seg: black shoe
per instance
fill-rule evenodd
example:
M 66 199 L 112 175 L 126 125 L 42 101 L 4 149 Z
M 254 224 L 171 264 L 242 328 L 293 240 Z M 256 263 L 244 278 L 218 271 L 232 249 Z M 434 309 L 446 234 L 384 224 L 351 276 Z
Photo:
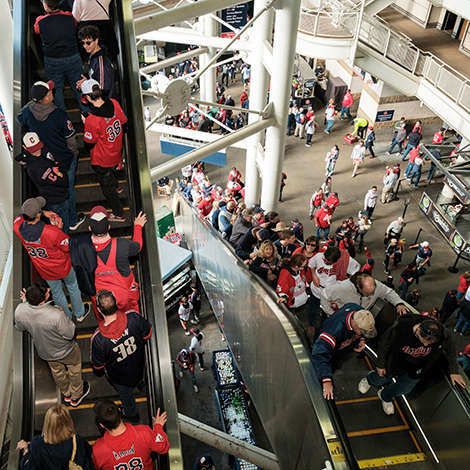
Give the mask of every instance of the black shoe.
M 123 411 L 122 415 L 123 414 L 122 418 L 124 422 L 125 421 L 132 423 L 130 424 L 135 424 L 139 423 L 140 419 L 140 416 L 138 412 L 135 416 L 127 416 Z
M 71 226 L 69 226 L 69 230 L 73 231 L 75 230 L 85 221 L 86 217 L 84 213 L 79 213 L 78 215 L 78 219 L 75 225 Z
M 90 390 L 90 385 L 88 381 L 84 381 L 83 384 L 83 393 L 81 397 L 75 400 L 73 399 L 71 400 L 70 405 L 73 407 L 78 407 L 85 397 L 89 394 Z
M 85 303 L 87 304 L 84 304 L 85 311 L 83 316 L 79 318 L 76 318 L 77 322 L 83 322 L 92 309 L 90 303 Z

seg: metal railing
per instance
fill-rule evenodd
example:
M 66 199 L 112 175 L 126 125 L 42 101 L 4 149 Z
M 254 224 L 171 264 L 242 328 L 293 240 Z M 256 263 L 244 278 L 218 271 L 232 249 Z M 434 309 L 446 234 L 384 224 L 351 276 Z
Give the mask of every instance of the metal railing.
M 330 11 L 318 11 L 302 8 L 300 13 L 298 30 L 303 33 L 317 37 L 329 37 L 338 39 L 341 38 L 351 39 L 355 38 L 357 29 L 358 21 L 360 13 L 355 11 L 339 9 L 330 9 Z

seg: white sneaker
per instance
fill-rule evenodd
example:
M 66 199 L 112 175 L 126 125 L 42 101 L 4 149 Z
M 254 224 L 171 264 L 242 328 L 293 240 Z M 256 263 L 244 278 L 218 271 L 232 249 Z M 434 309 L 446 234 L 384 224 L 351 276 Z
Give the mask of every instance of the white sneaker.
M 185 333 L 185 335 L 189 336 L 190 335 L 190 331 L 188 330 L 186 330 Z
M 197 324 L 197 321 L 193 319 L 191 321 L 192 324 Z
M 367 377 L 365 377 L 359 382 L 358 386 L 358 390 L 361 394 L 365 394 L 369 391 L 371 386 L 370 385 L 367 380 Z
M 194 384 L 193 388 L 196 393 L 198 393 L 199 390 L 196 384 L 195 386 Z
M 180 369 L 179 374 L 180 378 L 183 378 L 183 371 L 181 370 Z
M 381 393 L 383 389 L 382 389 L 378 391 L 378 396 L 382 403 L 382 407 L 385 414 L 390 415 L 394 414 L 394 410 L 395 411 L 393 402 L 388 402 L 384 401 L 381 397 Z

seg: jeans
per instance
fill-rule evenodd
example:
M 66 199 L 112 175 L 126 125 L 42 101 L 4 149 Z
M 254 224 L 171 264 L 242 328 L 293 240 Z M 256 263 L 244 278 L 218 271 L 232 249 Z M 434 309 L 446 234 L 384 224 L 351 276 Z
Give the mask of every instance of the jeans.
M 331 176 L 333 173 L 336 163 L 336 161 L 331 159 L 330 159 L 327 164 L 326 166 L 326 170 L 328 174 L 328 176 Z
M 73 226 L 78 222 L 78 217 L 76 207 L 75 181 L 75 178 L 78 161 L 78 157 L 73 159 L 69 169 L 67 173 L 69 182 L 69 199 L 68 197 L 69 214 L 68 218 L 69 226 Z
M 398 145 L 399 153 L 402 154 L 403 152 L 403 142 L 399 142 L 394 136 L 390 149 L 389 148 L 388 153 L 392 153 L 392 152 L 396 145 Z
M 435 164 L 432 162 L 428 171 L 427 176 L 427 180 L 431 181 L 433 179 L 435 172 L 436 168 L 437 168 Z
M 405 160 L 408 154 L 412 149 L 416 148 L 416 146 L 411 146 L 413 145 L 408 144 L 405 150 L 405 152 L 402 157 L 402 160 Z
M 326 127 L 325 132 L 329 132 L 333 126 L 334 122 L 334 120 L 330 119 L 332 120 L 327 120 L 327 129 Z
M 418 187 L 418 184 L 420 180 L 421 176 L 421 165 L 417 165 L 415 164 L 413 168 L 413 172 L 412 172 L 410 180 L 410 184 L 414 183 L 413 182 L 414 177 L 416 176 L 416 180 L 414 184 L 414 187 Z
M 404 374 L 403 376 L 396 376 L 392 374 L 381 378 L 376 371 L 373 371 L 368 374 L 367 378 L 368 384 L 380 387 L 389 384 L 382 392 L 381 395 L 382 400 L 386 402 L 392 402 L 399 396 L 408 394 L 412 391 L 419 381 L 419 378 L 415 379 L 410 378 L 408 374 Z M 394 378 L 396 382 L 392 382 Z
M 470 360 L 466 355 L 462 355 L 464 356 L 458 358 L 457 360 L 460 364 L 462 368 L 466 373 L 470 372 Z
M 459 320 L 457 323 L 454 329 L 455 333 L 456 332 L 460 329 L 460 326 L 462 326 L 462 329 L 461 334 L 463 335 L 467 332 L 468 328 L 470 325 L 470 320 L 468 320 L 461 315 L 460 316 Z
M 463 297 L 465 293 L 464 292 L 460 292 L 460 290 L 457 294 L 457 300 L 459 300 Z
M 308 307 L 308 325 L 312 327 L 316 327 L 316 321 L 318 316 L 318 312 L 320 307 L 320 298 L 316 297 L 313 293 L 309 296 Z
M 306 133 L 306 144 L 309 145 L 310 145 L 313 135 L 314 134 Z
M 124 216 L 124 211 L 119 197 L 116 188 L 120 185 L 114 175 L 114 168 L 107 168 L 95 165 L 92 165 L 93 170 L 97 173 L 99 183 L 101 187 L 103 194 L 111 208 L 114 215 L 120 217 Z
M 375 209 L 375 206 L 372 207 L 368 206 L 365 210 L 366 213 L 368 217 L 368 219 L 372 219 L 371 218 Z
M 70 297 L 73 310 L 77 319 L 83 317 L 85 310 L 74 269 L 72 268 L 68 275 L 62 279 L 54 280 L 46 280 L 51 290 L 52 296 L 56 305 L 62 308 L 69 319 L 72 320 L 72 314 L 68 306 L 67 300 L 62 288 L 62 280 L 63 280 L 68 290 Z
M 195 386 L 197 385 L 194 371 L 190 370 L 191 369 L 186 369 L 189 373 L 193 386 Z M 180 366 L 179 368 L 182 373 L 185 369 L 182 369 Z M 219 329 L 223 335 L 223 332 L 219 326 Z
M 223 73 L 222 75 L 221 84 L 224 85 L 224 79 L 225 81 L 225 86 L 228 87 L 229 85 L 228 86 L 229 81 L 229 77 L 228 73 Z
M 76 82 L 82 79 L 83 69 L 82 60 L 80 57 L 79 53 L 76 54 L 68 57 L 58 58 L 44 57 L 44 63 L 47 79 L 55 82 L 55 88 L 54 101 L 57 107 L 66 110 L 63 94 L 65 84 L 65 80 L 67 80 L 72 90 L 74 91 L 77 102 L 81 111 L 84 111 L 85 107 L 81 102 L 81 92 L 76 89 Z
M 198 358 L 199 362 L 199 366 L 201 370 L 204 369 L 204 357 L 202 353 L 197 353 Z M 193 374 L 194 376 L 194 371 Z
M 123 406 L 125 415 L 129 417 L 135 417 L 138 413 L 137 407 L 134 394 L 134 387 L 112 383 L 113 387 L 117 390 Z
M 405 177 L 409 179 L 410 177 L 411 171 L 413 170 L 414 164 L 414 163 L 409 162 L 405 170 Z
M 323 232 L 323 237 L 326 241 L 328 239 L 329 231 L 330 231 L 330 227 L 329 226 L 325 228 L 317 227 L 317 230 L 316 235 L 319 239 L 322 235 L 322 230 Z
M 359 238 L 359 243 L 358 250 L 361 251 L 363 250 L 364 244 L 364 236 L 366 232 L 364 233 L 359 233 L 358 231 L 356 239 Z
M 401 296 L 401 299 L 405 300 L 406 295 L 409 285 L 407 282 L 400 282 L 398 286 Z
M 50 209 L 54 212 L 62 219 L 63 223 L 63 227 L 62 231 L 66 234 L 68 235 L 69 231 L 69 199 L 67 199 L 61 203 L 55 204 L 50 204 Z
M 342 106 L 340 117 L 341 120 L 344 116 L 345 113 L 350 121 L 351 119 L 352 121 L 352 117 L 349 110 L 351 108 Z
M 373 150 L 373 145 L 369 145 L 371 146 L 365 146 L 366 149 L 369 150 L 370 153 L 372 158 L 375 158 L 376 156 Z

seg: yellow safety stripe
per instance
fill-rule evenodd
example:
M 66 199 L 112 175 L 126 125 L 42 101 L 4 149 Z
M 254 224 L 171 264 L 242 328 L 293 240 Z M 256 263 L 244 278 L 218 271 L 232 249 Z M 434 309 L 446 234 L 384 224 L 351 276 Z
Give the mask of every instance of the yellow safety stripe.
M 71 405 L 67 406 L 67 409 L 72 410 L 88 409 L 93 407 L 94 405 L 94 403 L 90 403 L 92 404 L 86 404 L 80 405 L 77 407 L 72 407 Z M 142 397 L 140 398 L 136 398 L 135 402 L 136 401 L 138 403 L 147 401 L 147 397 Z M 122 404 L 123 403 L 119 400 L 114 400 L 114 403 L 118 404 Z
M 380 467 L 401 464 L 427 460 L 424 453 L 415 453 L 413 454 L 409 454 L 386 457 L 374 459 L 358 460 L 359 468 L 363 469 Z
M 348 437 L 354 437 L 370 435 L 401 431 L 410 429 L 408 425 L 402 425 L 400 426 L 394 426 L 381 428 L 369 429 L 366 430 L 349 432 L 347 433 Z
M 371 397 L 366 397 L 354 399 L 338 401 L 335 402 L 337 406 L 338 405 L 347 404 L 364 402 L 378 400 L 378 396 L 373 396 Z
M 80 188 L 95 187 L 99 186 L 99 183 L 86 183 L 88 184 L 75 185 L 75 188 Z M 127 182 L 127 180 L 122 180 L 117 182 L 120 184 L 122 184 Z

